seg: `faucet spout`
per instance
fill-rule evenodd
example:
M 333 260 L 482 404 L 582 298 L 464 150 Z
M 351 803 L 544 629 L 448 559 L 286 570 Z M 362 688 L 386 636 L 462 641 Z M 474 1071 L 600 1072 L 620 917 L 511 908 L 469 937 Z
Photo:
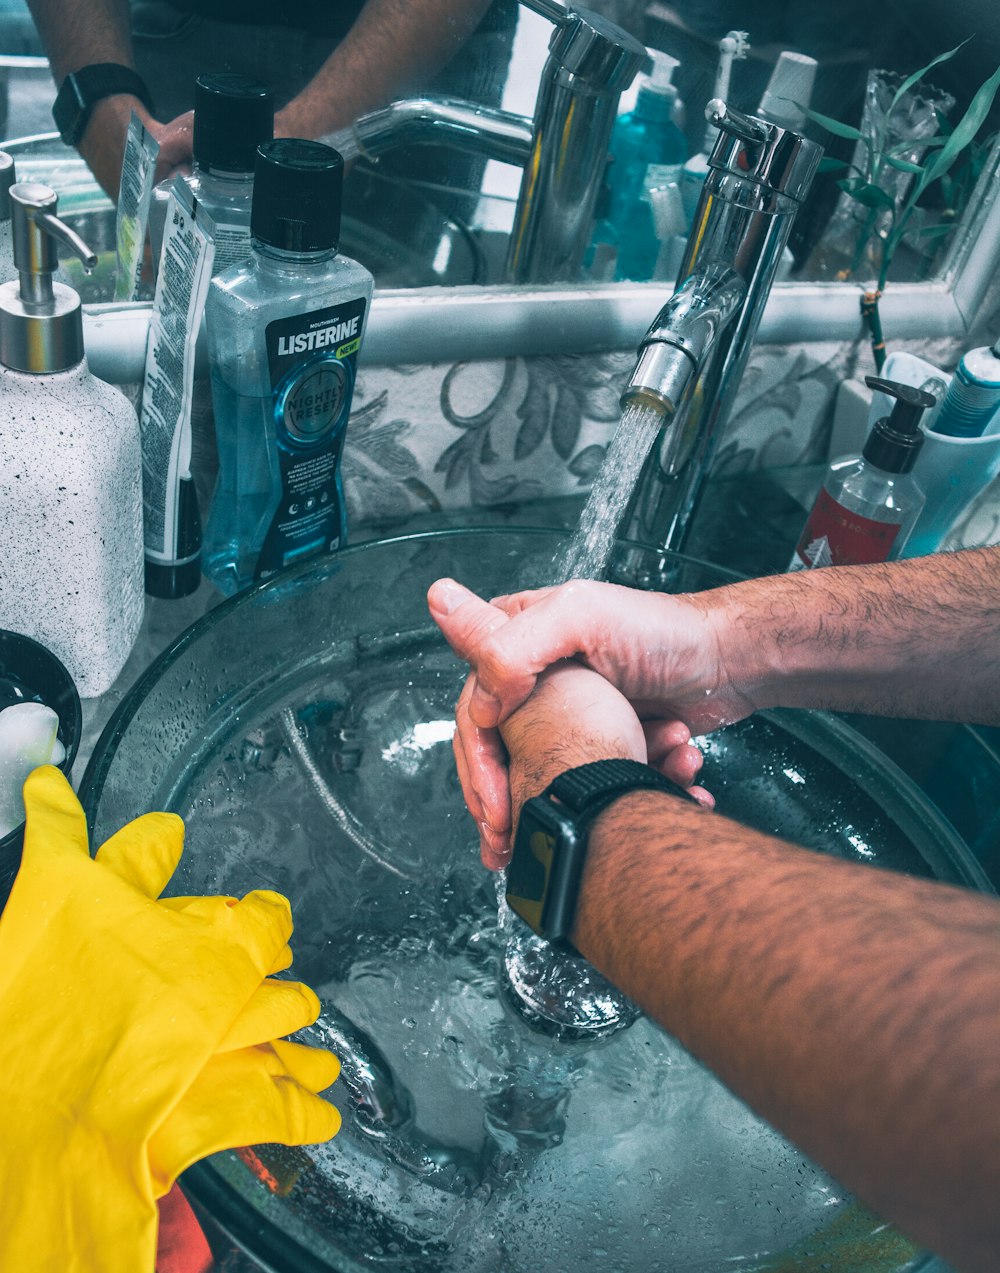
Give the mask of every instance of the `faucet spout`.
M 348 142 L 371 159 L 399 146 L 434 143 L 520 166 L 523 172 L 504 271 L 509 282 L 546 283 L 577 279 L 590 241 L 595 208 L 608 159 L 609 144 L 620 95 L 648 59 L 647 49 L 621 28 L 600 15 L 574 5 L 569 8 L 555 0 L 522 0 L 523 4 L 555 23 L 532 119 L 457 99 L 424 96 L 397 100 L 356 120 Z
M 714 263 L 688 277 L 656 316 L 640 346 L 637 361 L 621 398 L 621 406 L 644 405 L 666 416 L 676 416 L 712 350 L 719 334 L 736 315 L 746 297 L 746 285 L 738 273 L 727 265 Z
M 702 489 L 736 393 L 762 313 L 785 248 L 794 215 L 805 196 L 822 154 L 822 147 L 791 131 L 730 109 L 714 98 L 705 114 L 720 130 L 680 271 L 681 285 L 656 317 L 639 349 L 636 363 L 622 396 L 622 406 L 643 406 L 660 414 L 663 424 L 638 481 L 619 529 L 619 537 L 665 550 L 683 551 Z

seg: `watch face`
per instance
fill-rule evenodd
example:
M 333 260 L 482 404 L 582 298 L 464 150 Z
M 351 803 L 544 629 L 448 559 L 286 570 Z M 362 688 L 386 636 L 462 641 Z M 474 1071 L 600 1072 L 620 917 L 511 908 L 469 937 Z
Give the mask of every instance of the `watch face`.
M 582 860 L 581 843 L 573 820 L 543 797 L 537 797 L 525 803 L 521 812 L 513 855 L 507 870 L 506 898 L 512 909 L 537 933 L 551 940 L 566 938 L 571 927 Z
M 536 932 L 541 932 L 543 903 L 554 857 L 556 838 L 551 831 L 539 825 L 537 817 L 526 804 L 522 812 L 512 858 L 507 868 L 506 898 L 509 905 Z

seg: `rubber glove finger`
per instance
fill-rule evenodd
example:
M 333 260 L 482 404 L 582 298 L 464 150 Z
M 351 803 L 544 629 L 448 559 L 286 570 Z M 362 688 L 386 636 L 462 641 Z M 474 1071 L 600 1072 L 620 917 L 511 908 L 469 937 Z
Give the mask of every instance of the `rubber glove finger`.
M 254 890 L 241 899 L 217 896 L 162 899 L 160 904 L 169 909 L 197 916 L 245 948 L 262 976 L 289 966 L 286 962 L 287 943 L 293 929 L 290 906 L 286 897 L 272 890 Z
M 65 775 L 54 766 L 44 765 L 33 770 L 24 783 L 23 793 L 26 815 L 26 825 L 24 837 L 24 860 L 36 857 L 53 856 L 67 852 L 89 858 L 89 843 L 85 814 Z
M 273 965 L 276 958 L 288 942 L 293 930 L 293 926 L 290 903 L 286 897 L 271 890 L 253 890 L 240 900 L 230 912 L 239 930 L 241 943 L 262 973 Z
M 321 1004 L 318 998 L 309 987 L 300 982 L 267 979 L 258 987 L 214 1049 L 219 1053 L 262 1044 L 280 1038 L 312 1024 L 319 1016 Z
M 184 823 L 177 815 L 164 812 L 153 812 L 134 819 L 109 838 L 95 854 L 97 861 L 148 897 L 156 899 L 172 877 L 183 851 Z
M 312 1092 L 318 1093 L 327 1089 L 338 1079 L 341 1069 L 340 1061 L 335 1054 L 325 1049 L 276 1038 L 270 1045 L 290 1077 Z
M 165 1194 L 179 1174 L 197 1160 L 216 1152 L 258 1143 L 305 1144 L 326 1142 L 338 1132 L 342 1121 L 337 1108 L 292 1079 L 272 1048 L 263 1046 L 211 1057 L 175 1108 L 148 1141 L 148 1159 L 156 1196 Z

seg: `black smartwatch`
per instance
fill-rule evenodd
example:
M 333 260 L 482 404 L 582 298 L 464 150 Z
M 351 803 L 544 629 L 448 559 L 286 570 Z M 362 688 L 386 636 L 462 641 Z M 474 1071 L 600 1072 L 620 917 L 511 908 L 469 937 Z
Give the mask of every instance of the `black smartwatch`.
M 692 795 L 647 765 L 624 759 L 607 759 L 580 766 L 558 776 L 541 795 L 528 800 L 521 810 L 511 862 L 507 868 L 506 898 L 509 905 L 537 934 L 552 942 L 569 945 L 587 850 L 589 826 L 597 815 L 617 798 L 629 792 L 644 789 L 663 791 L 697 804 Z
M 63 142 L 74 147 L 79 143 L 85 131 L 94 105 L 104 98 L 119 94 L 128 94 L 141 100 L 150 113 L 154 112 L 151 94 L 143 79 L 135 70 L 117 63 L 99 63 L 85 66 L 66 76 L 58 92 L 52 110 L 53 117 Z

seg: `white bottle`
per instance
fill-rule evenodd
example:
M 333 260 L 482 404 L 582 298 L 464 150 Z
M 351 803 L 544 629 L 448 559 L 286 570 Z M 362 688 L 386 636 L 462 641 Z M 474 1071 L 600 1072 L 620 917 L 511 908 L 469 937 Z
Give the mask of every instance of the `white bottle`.
M 39 183 L 16 183 L 11 189 L 13 253 L 20 280 L 0 286 L 0 498 L 5 509 L 0 538 L 0 626 L 29 635 L 50 649 L 67 667 L 82 697 L 99 696 L 115 682 L 137 637 L 143 614 L 143 566 L 140 438 L 135 411 L 121 392 L 90 374 L 85 357 L 80 302 L 75 290 L 51 280 L 58 263 L 54 239 L 60 239 L 92 269 L 97 257 L 56 215 L 57 195 Z
M 681 179 L 681 192 L 685 214 L 689 227 L 695 216 L 709 168 L 708 162 L 719 134 L 719 129 L 709 122 L 700 151 L 693 155 L 684 163 Z M 712 97 L 726 102 L 729 97 L 731 75 L 733 62 L 747 58 L 750 49 L 748 32 L 735 30 L 727 33 L 720 41 L 718 47 L 719 55 Z

